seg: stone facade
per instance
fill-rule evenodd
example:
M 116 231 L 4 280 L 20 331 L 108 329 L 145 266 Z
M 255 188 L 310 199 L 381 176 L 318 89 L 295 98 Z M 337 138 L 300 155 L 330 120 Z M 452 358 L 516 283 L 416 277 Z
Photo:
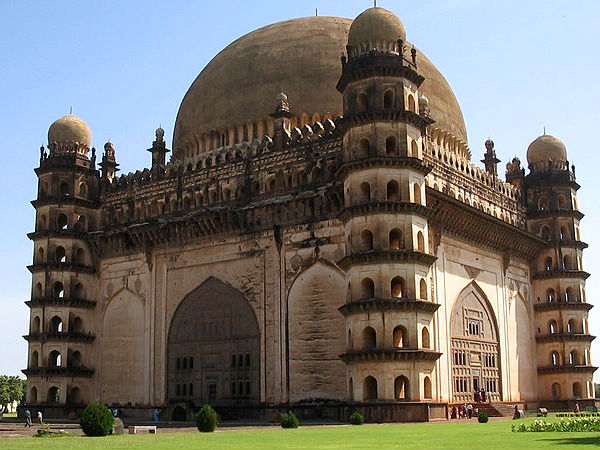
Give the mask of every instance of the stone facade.
M 472 164 L 469 147 L 438 123 L 427 98 L 421 93 L 420 53 L 406 44 L 402 23 L 388 11 L 372 7 L 353 22 L 337 86 L 343 106 L 343 114 L 321 116 L 298 110 L 283 92 L 273 101 L 271 113 L 254 128 L 252 116 L 244 129 L 203 134 L 197 147 L 177 147 L 169 164 L 163 129 L 158 129 L 151 148 L 152 168 L 117 177 L 116 148 L 107 142 L 98 171 L 89 127 L 71 115 L 50 126 L 48 148 L 41 148 L 35 230 L 29 236 L 35 244 L 30 315 L 27 403 L 64 415 L 95 399 L 140 414 L 159 406 L 175 420 L 189 418 L 192 409 L 209 402 L 236 416 L 292 406 L 309 413 L 310 405 L 338 405 L 334 418 L 358 407 L 375 420 L 422 420 L 445 417 L 445 405 L 471 400 L 475 389 L 484 388 L 492 402 L 520 402 L 530 407 L 593 399 L 588 324 L 582 254 L 575 171 L 556 142 L 530 145 L 528 175 L 516 159 L 508 164 L 505 182 L 498 177 L 493 141 L 486 142 L 485 171 Z M 381 30 L 375 38 L 367 32 Z

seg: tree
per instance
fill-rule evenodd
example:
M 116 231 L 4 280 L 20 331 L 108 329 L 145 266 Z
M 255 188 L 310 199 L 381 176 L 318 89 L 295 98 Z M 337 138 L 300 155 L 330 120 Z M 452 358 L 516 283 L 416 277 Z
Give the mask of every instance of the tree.
M 0 378 L 0 414 L 6 412 L 8 409 L 8 405 L 15 401 L 20 403 L 24 397 L 26 381 L 14 376 L 1 375 Z

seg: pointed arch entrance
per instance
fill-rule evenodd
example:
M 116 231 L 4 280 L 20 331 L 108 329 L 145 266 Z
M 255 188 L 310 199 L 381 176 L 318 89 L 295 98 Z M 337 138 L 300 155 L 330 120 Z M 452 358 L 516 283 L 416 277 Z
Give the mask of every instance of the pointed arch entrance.
M 204 404 L 240 406 L 258 404 L 260 397 L 259 370 L 260 366 L 259 327 L 253 308 L 241 292 L 216 278 L 211 277 L 184 298 L 174 313 L 169 330 L 167 354 L 167 391 L 170 404 L 184 404 L 199 406 Z
M 501 401 L 500 358 L 497 322 L 492 308 L 482 289 L 473 281 L 460 293 L 453 307 L 451 319 L 451 352 L 452 374 L 452 401 L 457 402 L 473 401 L 474 392 L 482 388 L 486 390 L 486 397 L 493 401 Z

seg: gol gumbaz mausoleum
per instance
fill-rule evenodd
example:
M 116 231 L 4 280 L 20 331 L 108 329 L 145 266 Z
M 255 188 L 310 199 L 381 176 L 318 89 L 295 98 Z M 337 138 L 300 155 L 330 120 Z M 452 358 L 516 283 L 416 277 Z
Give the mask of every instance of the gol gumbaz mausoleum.
M 559 408 L 594 403 L 588 312 L 582 254 L 587 245 L 580 238 L 576 172 L 560 139 L 544 134 L 528 145 L 526 168 L 514 157 L 501 178 L 493 141 L 485 141 L 484 169 L 474 164 L 459 103 L 440 71 L 408 40 L 401 19 L 383 8 L 369 8 L 356 18 L 310 17 L 279 22 L 249 33 L 226 47 L 200 73 L 181 102 L 170 151 L 160 127 L 148 152 L 149 168 L 119 177 L 115 146 L 108 141 L 97 156 L 88 124 L 71 114 L 50 125 L 47 146 L 40 149 L 35 229 L 29 236 L 34 245 L 28 342 L 26 407 L 43 410 L 46 417 L 74 416 L 91 400 L 119 406 L 131 417 L 146 417 L 156 407 L 170 420 L 191 419 L 193 411 L 205 403 L 213 404 L 224 418 L 265 417 L 287 407 L 309 417 L 340 418 L 356 409 L 376 421 L 427 420 L 446 417 L 449 405 L 473 400 L 473 391 L 484 388 L 492 405 Z

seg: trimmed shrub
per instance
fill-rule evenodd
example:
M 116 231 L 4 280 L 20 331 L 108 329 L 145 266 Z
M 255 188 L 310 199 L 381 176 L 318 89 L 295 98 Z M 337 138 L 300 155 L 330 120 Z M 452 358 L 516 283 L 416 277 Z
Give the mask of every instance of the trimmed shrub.
M 486 412 L 482 411 L 483 412 L 479 412 L 478 417 L 478 422 L 481 423 L 487 423 L 489 419 L 488 415 Z
M 196 415 L 196 421 L 197 427 L 200 432 L 212 432 L 218 427 L 219 421 L 217 414 L 213 408 L 207 404 L 200 409 Z
M 281 427 L 284 428 L 298 428 L 299 424 L 299 420 L 298 419 L 294 414 L 294 413 L 290 411 L 287 413 L 282 414 L 281 419 Z
M 357 412 L 355 412 L 350 416 L 349 420 L 350 424 L 355 425 L 361 425 L 364 423 L 364 419 L 363 415 Z
M 84 410 L 81 416 L 80 423 L 83 432 L 88 436 L 106 436 L 112 431 L 115 419 L 109 409 L 104 405 L 98 402 L 91 402 Z
M 112 430 L 112 434 L 115 435 L 120 435 L 124 433 L 124 425 L 121 419 L 119 418 L 115 418 L 114 424 Z
M 529 423 L 521 423 L 517 425 L 512 424 L 511 429 L 514 432 L 600 432 L 600 418 L 596 417 L 578 417 L 574 418 L 565 418 L 561 419 L 557 422 L 549 422 L 542 419 L 537 419 Z

